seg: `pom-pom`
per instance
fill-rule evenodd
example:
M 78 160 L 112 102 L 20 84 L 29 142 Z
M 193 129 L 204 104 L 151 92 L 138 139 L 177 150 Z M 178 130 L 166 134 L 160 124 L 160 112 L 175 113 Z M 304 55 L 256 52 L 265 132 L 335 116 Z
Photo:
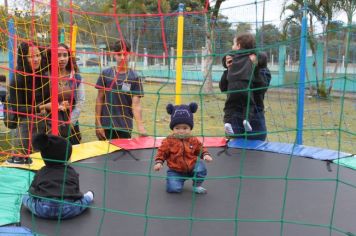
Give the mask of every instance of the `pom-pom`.
M 198 105 L 197 103 L 193 102 L 194 103 L 190 103 L 189 106 L 191 112 L 194 113 L 197 111 Z
M 174 108 L 173 104 L 168 104 L 166 107 L 167 112 L 168 114 L 172 114 L 174 112 Z
M 46 148 L 47 146 L 48 148 L 49 140 L 49 139 L 47 135 L 45 134 L 39 134 L 35 136 L 34 137 L 32 141 L 32 144 L 34 148 L 38 150 L 42 150 Z

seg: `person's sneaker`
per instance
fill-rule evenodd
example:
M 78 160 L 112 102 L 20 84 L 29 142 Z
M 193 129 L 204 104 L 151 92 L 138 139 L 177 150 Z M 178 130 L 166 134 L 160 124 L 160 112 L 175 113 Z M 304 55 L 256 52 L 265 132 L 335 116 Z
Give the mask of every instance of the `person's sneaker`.
M 195 193 L 200 194 L 206 194 L 207 192 L 207 190 L 201 186 L 197 186 L 199 187 L 195 187 L 193 188 Z
M 25 164 L 29 165 L 33 162 L 31 158 L 27 157 L 28 158 L 22 157 L 12 157 L 6 160 L 6 162 L 10 164 L 25 165 Z
M 225 133 L 229 135 L 233 135 L 234 133 L 234 132 L 230 123 L 225 123 L 224 125 L 225 131 Z
M 245 120 L 244 119 L 243 124 L 245 131 L 249 131 L 248 132 L 252 131 L 252 128 L 249 122 L 250 121 Z
M 90 190 L 83 195 L 86 196 L 90 198 L 92 202 L 94 199 L 94 192 Z

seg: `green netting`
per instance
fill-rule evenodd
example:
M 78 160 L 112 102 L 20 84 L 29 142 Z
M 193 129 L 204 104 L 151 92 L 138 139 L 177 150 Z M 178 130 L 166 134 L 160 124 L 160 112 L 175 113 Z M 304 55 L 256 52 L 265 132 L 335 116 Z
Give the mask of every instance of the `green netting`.
M 354 153 L 356 142 L 356 106 L 355 102 L 356 86 L 356 39 L 355 26 L 351 22 L 341 23 L 326 11 L 327 4 L 334 1 L 327 1 L 306 12 L 309 26 L 307 38 L 301 38 L 301 18 L 304 9 L 302 1 L 251 1 L 243 5 L 238 1 L 223 1 L 231 4 L 227 7 L 222 7 L 217 18 L 211 17 L 212 10 L 203 7 L 219 1 L 183 1 L 187 6 L 185 18 L 182 103 L 196 101 L 199 105 L 199 110 L 195 117 L 194 135 L 224 137 L 223 111 L 226 93 L 221 93 L 217 85 L 224 70 L 221 64 L 221 59 L 231 48 L 234 34 L 249 31 L 256 35 L 257 43 L 257 51 L 266 51 L 268 56 L 268 65 L 272 74 L 271 85 L 265 97 L 265 112 L 268 131 L 268 141 L 287 143 L 294 145 L 297 131 L 303 131 L 303 145 L 337 150 L 341 152 Z M 8 60 L 9 50 L 6 42 L 11 39 L 8 27 L 8 18 L 14 18 L 17 40 L 32 41 L 48 47 L 51 41 L 50 33 L 56 30 L 65 33 L 59 38 L 69 44 L 72 36 L 73 24 L 78 26 L 76 54 L 78 65 L 85 82 L 86 101 L 80 117 L 80 125 L 83 138 L 82 142 L 89 142 L 97 139 L 95 135 L 95 103 L 96 93 L 95 84 L 100 72 L 106 67 L 115 66 L 110 46 L 118 38 L 125 37 L 132 45 L 132 64 L 140 75 L 145 78 L 144 87 L 145 95 L 142 99 L 143 118 L 149 135 L 155 137 L 167 136 L 170 131 L 167 124 L 169 120 L 165 107 L 168 102 L 173 103 L 176 92 L 174 86 L 176 73 L 177 45 L 177 16 L 176 11 L 179 1 L 109 1 L 85 0 L 59 1 L 58 28 L 51 26 L 50 11 L 52 6 L 46 1 L 24 1 L 31 4 L 23 6 L 23 11 L 15 6 L 7 12 L 1 7 L 0 35 L 1 39 L 0 65 L 1 73 L 7 74 L 13 70 Z M 1 168 L 0 198 L 1 206 L 0 222 L 4 224 L 18 222 L 21 196 L 27 189 L 34 173 L 20 170 Z M 306 75 L 304 100 L 303 127 L 297 127 L 297 117 L 301 64 L 300 40 L 307 41 Z M 284 223 L 302 227 L 328 228 L 330 234 L 338 229 L 331 213 L 329 222 L 325 224 L 295 221 L 285 218 L 289 209 L 281 207 L 282 213 L 277 222 L 281 224 L 281 236 Z M 146 212 L 142 214 L 99 206 L 92 208 L 112 213 L 132 216 L 173 220 L 181 218 L 174 215 L 154 216 Z M 11 155 L 16 138 L 9 135 L 1 135 L 0 153 Z M 240 222 L 248 221 L 256 223 L 270 220 L 258 215 L 252 219 L 239 218 L 240 199 L 236 198 L 236 217 L 228 220 L 236 222 L 236 228 Z M 150 179 L 155 177 L 151 168 L 145 172 L 114 172 L 113 174 L 145 178 Z M 333 162 L 355 169 L 356 165 L 355 158 L 344 158 Z M 190 217 L 191 224 L 200 220 L 213 222 L 225 220 L 220 218 L 202 219 Z M 244 171 L 242 164 L 239 176 L 235 177 L 243 180 L 256 177 L 243 175 Z M 288 202 L 290 196 L 286 189 L 282 197 L 281 206 Z M 220 173 L 211 179 L 228 179 L 233 177 Z M 292 184 L 287 174 L 277 177 L 286 181 L 284 185 Z M 101 188 L 104 196 L 110 186 L 106 181 Z M 331 183 L 348 182 L 338 175 Z M 308 184 L 320 179 L 307 178 L 300 181 Z M 108 175 L 107 168 L 96 170 L 102 176 Z M 151 200 L 148 195 L 144 209 L 150 209 Z M 276 13 L 277 5 L 283 7 L 284 14 Z M 236 189 L 237 196 L 244 195 L 242 187 Z M 273 11 L 264 12 L 263 8 L 270 6 L 274 6 Z M 266 20 L 261 16 L 275 16 L 272 20 Z M 212 90 L 206 90 L 208 82 L 212 82 Z M 262 180 L 268 181 L 269 176 L 257 176 Z M 335 201 L 340 190 L 335 187 Z M 338 206 L 334 204 L 330 212 L 337 210 Z M 243 150 L 241 156 L 244 161 L 247 157 Z M 354 190 L 354 185 L 347 185 L 348 190 Z M 192 201 L 191 212 L 195 209 L 195 201 Z M 318 1 L 304 1 L 311 4 Z M 150 228 L 148 220 L 145 229 Z M 333 12 L 340 11 L 334 6 Z M 98 226 L 97 235 L 102 231 Z M 138 136 L 136 129 L 132 135 Z M 290 169 L 295 164 L 291 160 Z M 149 184 L 147 193 L 152 190 Z M 355 1 L 336 1 L 342 3 Z
M 13 168 L 5 168 L 1 167 L 0 170 L 0 190 L 1 188 L 0 197 L 0 226 L 15 223 L 20 222 L 20 210 L 22 202 L 22 197 L 27 191 L 34 175 L 34 173 L 30 171 Z

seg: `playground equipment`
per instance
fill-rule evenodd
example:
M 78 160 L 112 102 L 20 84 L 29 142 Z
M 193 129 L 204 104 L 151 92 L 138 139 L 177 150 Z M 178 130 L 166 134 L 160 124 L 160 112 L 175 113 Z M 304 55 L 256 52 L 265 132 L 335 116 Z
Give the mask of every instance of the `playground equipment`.
M 33 41 L 54 50 L 64 41 L 79 60 L 86 91 L 86 104 L 80 118 L 80 125 L 84 140 L 76 149 L 74 166 L 80 174 L 83 189 L 92 188 L 95 193 L 95 203 L 87 213 L 75 219 L 66 221 L 48 221 L 39 219 L 21 208 L 21 199 L 33 177 L 32 171 L 13 169 L 3 163 L 0 169 L 0 201 L 11 209 L 0 209 L 7 216 L 0 219 L 0 226 L 19 223 L 36 233 L 62 235 L 69 233 L 81 235 L 248 235 L 349 235 L 356 232 L 355 224 L 351 223 L 356 216 L 356 208 L 354 204 L 356 169 L 354 154 L 355 140 L 355 123 L 354 94 L 356 90 L 352 67 L 340 69 L 336 77 L 326 78 L 327 83 L 334 83 L 338 95 L 327 101 L 308 96 L 304 90 L 315 83 L 315 77 L 321 73 L 312 65 L 321 57 L 308 54 L 307 31 L 307 19 L 305 14 L 299 39 L 264 44 L 259 50 L 279 52 L 268 56 L 279 63 L 269 62 L 271 69 L 275 67 L 272 82 L 265 99 L 268 134 L 268 142 L 249 142 L 243 139 L 224 142 L 223 108 L 226 95 L 219 92 L 216 85 L 211 93 L 204 93 L 202 87 L 206 79 L 201 69 L 206 57 L 213 57 L 210 71 L 214 83 L 219 82 L 222 71 L 221 59 L 231 48 L 231 41 L 235 31 L 232 26 L 224 27 L 228 22 L 219 18 L 215 27 L 214 52 L 210 55 L 203 54 L 207 32 L 212 29 L 206 26 L 209 21 L 208 1 L 197 10 L 189 11 L 181 5 L 179 9 L 164 10 L 163 1 L 158 1 L 150 14 L 132 13 L 118 5 L 120 1 L 115 1 L 108 11 L 78 9 L 71 0 L 58 7 L 59 1 L 53 0 L 48 4 L 31 0 L 32 6 L 44 6 L 52 11 L 51 16 L 43 15 L 33 10 L 32 19 L 27 22 L 33 30 L 23 27 L 21 19 L 15 17 L 6 19 L 8 26 L 1 29 L 8 39 L 8 63 L 2 63 L 0 68 L 12 78 L 15 71 L 16 44 L 21 41 Z M 131 60 L 136 70 L 144 80 L 143 114 L 149 137 L 140 139 L 135 129 L 132 140 L 110 140 L 106 142 L 97 142 L 95 135 L 95 85 L 102 69 L 114 65 L 111 43 L 124 37 L 132 44 Z M 209 193 L 205 196 L 195 196 L 188 181 L 182 195 L 172 195 L 165 193 L 164 172 L 157 174 L 152 171 L 153 156 L 160 138 L 170 133 L 165 106 L 168 102 L 177 104 L 195 101 L 200 105 L 195 120 L 194 134 L 200 137 L 213 154 L 215 161 L 208 167 L 209 173 L 206 184 Z M 256 22 L 255 29 L 259 28 L 261 20 L 249 13 L 261 10 L 260 2 L 251 1 L 249 5 L 237 5 L 229 9 L 220 9 L 223 16 L 227 10 L 246 17 L 246 22 Z M 0 153 L 5 156 L 11 155 L 14 147 L 10 145 L 16 137 L 0 136 L 1 149 Z M 56 102 L 58 73 L 52 73 L 52 99 Z M 299 50 L 298 57 L 291 63 L 289 49 L 297 44 Z M 31 153 L 36 165 L 22 167 L 26 169 L 37 170 L 43 160 Z M 43 28 L 52 30 L 48 38 L 35 36 Z M 53 71 L 58 71 L 56 67 L 58 59 L 54 53 L 51 58 Z M 88 66 L 87 61 L 95 57 L 95 66 Z M 56 127 L 57 118 L 52 116 L 53 126 Z M 323 47 L 317 46 L 317 53 L 323 51 Z M 293 64 L 293 71 L 287 64 Z

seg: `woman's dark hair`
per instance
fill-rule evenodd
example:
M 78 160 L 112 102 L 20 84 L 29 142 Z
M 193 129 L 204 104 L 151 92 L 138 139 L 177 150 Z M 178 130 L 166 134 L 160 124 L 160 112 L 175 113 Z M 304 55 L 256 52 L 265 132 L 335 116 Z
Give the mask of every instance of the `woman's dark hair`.
M 33 73 L 32 68 L 27 58 L 29 53 L 29 48 L 31 47 L 35 47 L 39 48 L 36 43 L 32 42 L 32 43 L 25 42 L 21 42 L 18 48 L 17 57 L 17 65 L 16 70 L 19 72 Z M 41 69 L 42 68 L 38 69 L 41 70 Z M 37 72 L 36 70 L 35 72 Z
M 126 48 L 127 53 L 128 52 L 131 52 L 131 47 L 130 43 L 126 40 L 125 39 L 121 39 L 117 41 L 116 41 L 113 46 L 113 50 L 114 52 L 118 52 L 122 51 Z

